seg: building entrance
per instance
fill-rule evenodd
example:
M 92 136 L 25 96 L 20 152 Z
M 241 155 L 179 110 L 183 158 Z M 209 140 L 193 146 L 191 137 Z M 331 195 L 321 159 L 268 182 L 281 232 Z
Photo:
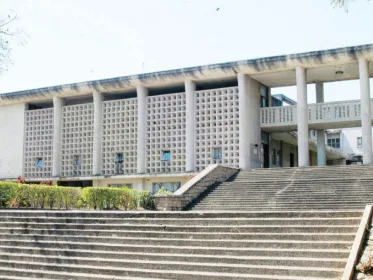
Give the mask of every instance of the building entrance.
M 93 184 L 93 182 L 89 180 L 85 181 L 58 181 L 58 185 L 60 186 L 73 187 L 91 187 Z
M 263 161 L 263 168 L 269 168 L 269 145 L 265 144 L 262 144 Z

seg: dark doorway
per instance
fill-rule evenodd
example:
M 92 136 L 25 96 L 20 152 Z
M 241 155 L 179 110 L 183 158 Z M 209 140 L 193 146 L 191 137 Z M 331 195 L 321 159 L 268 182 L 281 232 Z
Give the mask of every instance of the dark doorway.
M 269 168 L 269 145 L 265 144 L 262 144 L 263 148 L 263 168 Z
M 73 187 L 91 187 L 93 183 L 92 181 L 58 181 L 58 183 L 56 183 L 60 186 Z
M 294 162 L 294 153 L 290 153 L 290 167 L 295 167 Z

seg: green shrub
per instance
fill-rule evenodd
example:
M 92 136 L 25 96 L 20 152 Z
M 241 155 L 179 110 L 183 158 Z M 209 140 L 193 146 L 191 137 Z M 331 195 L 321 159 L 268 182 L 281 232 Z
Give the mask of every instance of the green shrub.
M 157 195 L 172 195 L 173 193 L 173 192 L 168 190 L 163 187 L 161 187 L 156 194 Z
M 124 210 L 132 210 L 141 208 L 150 210 L 155 209 L 154 197 L 150 192 L 144 191 L 139 191 L 125 187 L 120 188 L 106 187 L 90 187 L 82 189 L 75 187 L 66 187 L 43 185 L 30 185 L 22 183 L 8 182 L 0 182 L 0 208 L 10 207 L 11 208 L 33 208 L 66 209 L 87 208 L 101 210 L 119 209 Z
M 82 195 L 81 204 L 89 208 L 97 209 L 101 210 L 106 209 L 106 210 L 113 209 L 119 209 L 128 210 L 137 208 L 135 191 L 127 187 L 118 188 L 110 187 L 90 187 L 82 189 Z
M 9 203 L 13 200 L 15 188 L 14 185 L 17 183 L 7 182 L 0 182 L 0 208 L 4 208 L 7 207 Z
M 138 191 L 137 194 L 137 204 L 138 208 L 141 208 L 149 210 L 153 210 L 156 208 L 155 205 L 154 197 L 150 192 L 146 191 Z
M 0 182 L 0 207 L 5 207 L 20 208 L 24 207 L 31 208 L 69 209 L 78 207 L 78 202 L 81 196 L 81 189 L 72 187 L 47 186 L 41 185 L 32 185 L 10 182 Z
M 140 208 L 149 209 L 154 209 L 154 201 L 153 197 L 149 192 L 143 191 L 139 191 L 125 187 L 120 188 L 108 187 L 89 187 L 82 190 L 82 194 L 81 205 L 92 209 L 103 210 L 119 209 L 124 210 L 132 210 Z

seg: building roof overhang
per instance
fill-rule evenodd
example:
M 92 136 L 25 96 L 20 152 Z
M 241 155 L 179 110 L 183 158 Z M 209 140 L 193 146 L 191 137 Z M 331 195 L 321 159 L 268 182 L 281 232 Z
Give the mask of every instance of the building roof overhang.
M 307 80 L 309 84 L 316 81 L 332 81 L 358 79 L 359 75 L 357 60 L 363 58 L 369 61 L 373 61 L 373 44 L 364 45 L 294 54 L 269 57 L 215 64 L 149 73 L 98 80 L 68 84 L 29 90 L 14 92 L 0 94 L 0 105 L 24 102 L 50 100 L 54 95 L 62 98 L 87 95 L 95 91 L 106 93 L 121 92 L 132 92 L 139 85 L 143 85 L 146 87 L 164 87 L 183 84 L 186 79 L 198 81 L 211 81 L 219 79 L 227 79 L 234 78 L 239 73 L 249 74 L 253 78 L 266 85 L 272 87 L 295 85 L 295 75 L 294 70 L 296 66 L 301 66 L 307 69 Z M 373 77 L 373 67 L 371 62 L 369 73 Z M 336 74 L 342 72 L 343 74 Z

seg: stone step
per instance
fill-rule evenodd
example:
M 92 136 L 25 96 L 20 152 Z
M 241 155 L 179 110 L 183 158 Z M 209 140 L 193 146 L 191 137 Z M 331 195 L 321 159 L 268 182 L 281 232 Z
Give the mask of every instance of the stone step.
M 234 191 L 241 192 L 241 191 L 253 193 L 253 192 L 264 193 L 268 193 L 280 191 L 296 191 L 302 193 L 309 191 L 316 194 L 329 193 L 334 192 L 338 192 L 342 194 L 346 194 L 353 193 L 360 194 L 366 192 L 368 192 L 373 189 L 373 185 L 367 186 L 362 185 L 355 187 L 352 183 L 348 186 L 340 186 L 342 187 L 327 185 L 326 183 L 324 186 L 316 185 L 297 185 L 285 184 L 281 185 L 277 184 L 272 186 L 272 185 L 245 184 L 235 185 L 227 185 L 223 184 L 217 186 L 214 191 L 221 191 L 230 192 Z
M 251 257 L 231 256 L 209 255 L 199 255 L 193 254 L 189 255 L 177 254 L 160 254 L 138 253 L 122 253 L 114 255 L 113 253 L 100 254 L 102 257 L 97 256 L 89 251 L 85 251 L 84 255 L 80 252 L 66 256 L 57 255 L 56 251 L 45 254 L 41 252 L 28 251 L 30 253 L 12 254 L 0 252 L 0 260 L 32 262 L 60 263 L 78 265 L 101 266 L 123 267 L 127 265 L 126 260 L 133 260 L 137 262 L 142 261 L 146 262 L 163 261 L 168 261 L 172 266 L 172 262 L 185 263 L 214 264 L 219 263 L 219 265 L 232 264 L 242 265 L 279 266 L 286 266 L 290 264 L 293 266 L 302 266 L 326 268 L 344 268 L 346 261 L 344 258 L 311 258 L 271 257 Z
M 220 226 L 229 225 L 280 225 L 284 224 L 305 225 L 358 225 L 360 221 L 359 217 L 351 217 L 336 218 L 332 217 L 324 218 L 319 217 L 307 218 L 294 218 L 243 218 L 212 218 L 208 219 L 204 218 L 176 218 L 160 218 L 156 219 L 136 218 L 121 219 L 111 218 L 105 219 L 83 218 L 14 218 L 1 218 L 0 227 L 5 224 L 4 229 L 11 224 L 20 227 L 25 224 L 32 226 L 36 223 L 39 225 L 52 223 L 57 225 L 70 224 L 83 224 L 81 225 L 100 224 L 114 226 L 129 225 L 150 225 L 154 224 L 161 225 L 196 225 L 194 226 L 203 225 L 207 226 L 222 225 Z
M 311 225 L 313 226 L 305 225 L 288 225 L 284 224 L 274 225 L 235 225 L 233 228 L 231 225 L 219 226 L 206 226 L 202 225 L 198 226 L 176 225 L 156 225 L 152 224 L 144 225 L 121 225 L 99 224 L 71 224 L 35 223 L 30 223 L 26 224 L 18 223 L 0 223 L 0 227 L 12 228 L 17 227 L 37 229 L 49 229 L 92 230 L 143 230 L 173 232 L 249 232 L 287 232 L 291 229 L 291 232 L 304 232 L 312 228 L 312 232 L 354 232 L 358 225 Z
M 75 254 L 86 256 L 90 251 L 97 257 L 101 257 L 119 256 L 128 254 L 135 255 L 147 254 L 162 255 L 173 255 L 177 254 L 186 256 L 191 255 L 191 256 L 198 255 L 204 256 L 209 255 L 218 256 L 224 258 L 253 258 L 257 257 L 296 258 L 308 258 L 317 259 L 321 258 L 340 259 L 347 259 L 350 250 L 345 249 L 341 250 L 329 249 L 301 249 L 261 248 L 247 248 L 203 247 L 157 246 L 135 245 L 113 246 L 109 247 L 101 246 L 96 246 L 96 250 L 87 244 L 72 244 L 75 246 L 66 246 L 54 247 L 47 243 L 42 243 L 43 247 L 39 246 L 31 246 L 33 244 L 25 243 L 26 246 L 12 246 L 0 245 L 0 252 L 17 254 L 28 253 L 48 254 L 49 251 L 53 256 L 57 251 L 59 255 L 73 256 Z
M 310 193 L 317 195 L 328 194 L 341 194 L 348 195 L 352 194 L 361 195 L 368 193 L 373 189 L 373 185 L 368 187 L 363 189 L 363 188 L 360 189 L 352 187 L 350 184 L 349 189 L 346 189 L 328 186 L 328 188 L 324 187 L 308 186 L 310 187 L 303 186 L 295 188 L 294 186 L 285 186 L 273 188 L 262 186 L 253 185 L 241 186 L 227 186 L 222 185 L 215 189 L 216 193 L 223 192 L 226 194 L 232 194 L 233 190 L 236 193 L 241 192 L 253 194 L 257 193 L 260 194 L 270 194 L 274 192 L 280 192 L 282 193 L 286 191 L 292 191 L 295 195 L 299 194 Z
M 339 191 L 344 193 L 347 192 L 355 192 L 357 193 L 372 190 L 373 185 L 363 185 L 353 186 L 353 184 L 343 185 L 334 186 L 329 184 L 325 185 L 313 184 L 290 184 L 292 183 L 286 184 L 258 184 L 250 182 L 251 183 L 232 184 L 234 183 L 226 184 L 228 183 L 220 184 L 216 190 L 223 190 L 230 191 L 234 190 L 239 191 L 243 190 L 250 191 L 268 191 L 266 192 L 272 191 L 281 190 L 285 188 L 290 188 L 294 190 L 300 191 L 300 192 L 308 190 L 314 191 L 316 193 L 332 191 Z
M 0 267 L 0 279 L 9 279 L 6 277 L 12 277 L 17 274 L 17 279 L 22 279 L 21 276 L 34 277 L 31 279 L 39 279 L 36 277 L 41 277 L 40 279 L 44 279 L 48 280 L 47 277 L 52 276 L 54 280 L 99 280 L 103 279 L 118 280 L 130 280 L 134 279 L 139 280 L 144 280 L 165 279 L 163 278 L 153 278 L 156 276 L 162 277 L 161 271 L 154 271 L 154 275 L 151 277 L 126 277 L 114 276 L 101 274 L 99 275 L 95 275 L 83 273 L 73 273 L 53 271 L 35 270 L 25 269 L 3 268 Z M 175 273 L 167 279 L 192 279 L 203 280 L 226 279 L 249 279 L 266 280 L 270 279 L 275 280 L 324 280 L 327 278 L 311 277 L 297 277 L 273 275 L 263 275 L 247 274 L 243 275 L 230 273 L 231 274 L 223 273 L 203 273 L 183 272 L 175 271 Z M 189 278 L 183 278 L 186 274 Z M 141 272 L 145 270 L 137 270 Z M 149 273 L 149 270 L 145 271 Z M 11 275 L 13 276 L 6 276 Z
M 284 266 L 268 266 L 221 264 L 210 264 L 171 262 L 156 261 L 152 262 L 148 261 L 147 262 L 132 260 L 123 260 L 127 265 L 121 268 L 96 266 L 64 264 L 58 264 L 39 262 L 33 262 L 11 261 L 0 260 L 0 267 L 9 267 L 19 269 L 30 269 L 35 270 L 41 267 L 45 270 L 73 273 L 81 273 L 100 274 L 118 276 L 126 275 L 129 276 L 144 277 L 160 275 L 165 278 L 172 278 L 179 277 L 183 279 L 204 279 L 203 274 L 207 272 L 211 275 L 231 276 L 236 277 L 233 279 L 239 279 L 241 275 L 244 277 L 248 274 L 265 275 L 274 275 L 296 277 L 304 277 L 335 278 L 341 275 L 343 269 L 330 268 L 308 267 Z
M 33 280 L 37 279 L 50 280 L 67 280 L 65 279 L 74 280 L 99 280 L 103 279 L 114 280 L 153 280 L 160 279 L 162 278 L 138 277 L 121 277 L 117 276 L 114 278 L 110 275 L 95 275 L 83 273 L 73 273 L 53 271 L 47 271 L 36 269 L 37 270 L 25 269 L 17 269 L 9 267 L 3 268 L 0 267 L 0 279 L 5 280 L 9 279 L 10 280 Z M 48 277 L 54 277 L 52 278 L 46 278 Z
M 255 202 L 249 202 L 244 200 L 228 201 L 221 201 L 207 200 L 200 201 L 201 205 L 212 206 L 213 208 L 218 205 L 223 206 L 230 206 L 243 207 L 242 210 L 245 210 L 245 206 L 252 207 L 256 207 L 252 210 L 260 209 L 259 208 L 265 209 L 269 206 L 274 206 L 277 208 L 283 207 L 284 210 L 289 209 L 290 211 L 292 207 L 296 209 L 296 208 L 300 209 L 301 208 L 310 207 L 310 208 L 314 207 L 322 209 L 330 209 L 332 208 L 337 209 L 341 209 L 344 207 L 351 209 L 355 209 L 362 205 L 371 204 L 371 203 L 367 201 L 357 202 L 348 202 L 350 203 L 339 202 L 322 204 L 315 202 L 311 202 L 303 201 L 305 202 L 295 201 L 280 201 L 280 202 L 273 200 L 265 203 L 261 201 Z
M 225 231 L 219 232 L 176 232 L 154 231 L 145 231 L 128 230 L 124 231 L 106 230 L 71 230 L 65 229 L 61 230 L 47 229 L 15 228 L 0 228 L 1 234 L 7 234 L 18 235 L 20 234 L 47 235 L 92 236 L 107 237 L 129 237 L 133 236 L 151 238 L 162 238 L 207 239 L 223 239 L 242 240 L 240 239 L 249 240 L 255 239 L 278 240 L 305 240 L 314 241 L 320 240 L 351 241 L 355 238 L 355 233 L 311 233 L 307 232 L 303 233 L 296 233 L 286 232 L 282 233 L 274 232 L 247 233 L 235 232 L 234 233 Z
M 347 201 L 354 201 L 363 199 L 366 200 L 372 200 L 373 198 L 371 192 L 357 193 L 352 192 L 348 193 L 338 192 L 326 192 L 322 193 L 304 192 L 305 193 L 298 192 L 293 196 L 291 195 L 292 191 L 290 188 L 285 191 L 280 190 L 276 191 L 260 191 L 256 192 L 244 190 L 238 191 L 232 195 L 232 191 L 221 190 L 213 195 L 206 197 L 235 198 L 240 198 L 242 197 L 246 199 L 259 198 L 267 198 L 267 200 L 274 199 L 292 199 L 290 198 L 298 199 L 302 198 L 310 200 L 329 200 L 334 199 L 339 200 L 344 199 Z
M 215 247 L 238 248 L 274 248 L 317 249 L 321 249 L 327 246 L 331 249 L 345 249 L 351 247 L 351 242 L 347 241 L 325 241 L 281 240 L 265 240 L 261 239 L 255 240 L 232 240 L 226 239 L 222 240 L 204 239 L 195 240 L 189 239 L 151 238 L 129 237 L 114 238 L 112 237 L 100 237 L 84 236 L 50 235 L 46 236 L 42 235 L 18 235 L 16 239 L 11 239 L 15 236 L 2 234 L 0 237 L 1 244 L 9 246 L 24 246 L 24 244 L 28 244 L 32 246 L 39 244 L 54 244 L 57 246 L 63 246 L 67 245 L 73 247 L 76 242 L 79 245 L 89 241 L 90 246 L 95 246 L 102 247 L 106 246 L 110 248 L 123 245 L 138 245 L 159 246 L 163 246 L 167 245 L 172 246 L 197 247 Z
M 343 210 L 341 209 L 353 210 L 362 206 L 358 203 L 345 205 L 343 204 L 331 204 L 325 205 L 311 204 L 297 204 L 285 203 L 281 204 L 277 203 L 272 203 L 264 204 L 266 203 L 252 204 L 235 205 L 232 203 L 225 203 L 227 204 L 221 203 L 205 204 L 201 203 L 198 208 L 196 206 L 194 211 L 221 211 L 221 206 L 228 211 L 257 211 L 262 210 L 264 211 L 269 210 L 273 211 L 278 210 L 278 211 L 291 210 L 309 210 L 307 211 L 314 210 L 336 210 L 334 209 Z M 207 207 L 201 207 L 205 205 Z
M 321 203 L 324 202 L 333 202 L 338 203 L 342 201 L 346 201 L 346 203 L 353 202 L 358 201 L 356 202 L 363 201 L 372 201 L 373 199 L 370 194 L 366 194 L 370 196 L 368 198 L 367 196 L 361 197 L 355 197 L 348 198 L 345 196 L 337 196 L 331 195 L 328 197 L 320 198 L 314 197 L 310 198 L 309 196 L 303 196 L 305 197 L 297 196 L 291 197 L 290 195 L 286 194 L 287 195 L 281 194 L 275 194 L 273 199 L 275 199 L 301 201 L 303 200 L 307 202 L 316 202 L 320 201 Z M 261 195 L 254 195 L 256 196 L 238 197 L 240 196 L 235 197 L 231 197 L 217 196 L 208 196 L 207 198 L 212 197 L 210 198 L 218 199 L 237 200 L 241 200 L 254 201 L 257 199 L 265 199 L 266 197 Z M 268 201 L 268 197 L 267 196 L 267 201 Z
M 222 207 L 229 211 L 256 211 L 260 210 L 267 211 L 265 210 L 277 211 L 292 210 L 292 211 L 296 210 L 300 211 L 304 210 L 308 211 L 313 210 L 333 210 L 337 209 L 340 210 L 344 209 L 349 210 L 357 209 L 360 205 L 356 204 L 357 205 L 340 205 L 336 206 L 328 205 L 296 205 L 298 204 L 291 205 L 287 204 L 288 206 L 285 205 L 279 206 L 272 204 L 264 204 L 240 206 L 235 206 L 231 204 L 225 205 L 221 205 L 217 204 L 205 206 L 203 205 L 195 205 L 188 210 L 193 211 L 221 211 Z
M 53 218 L 83 218 L 106 219 L 115 218 L 119 219 L 140 218 L 156 219 L 161 218 L 209 218 L 234 218 L 238 217 L 245 218 L 255 218 L 300 217 L 361 217 L 363 213 L 364 207 L 360 207 L 360 209 L 346 210 L 330 210 L 308 211 L 249 211 L 241 211 L 238 213 L 234 211 L 215 211 L 211 212 L 201 211 L 195 211 L 191 212 L 187 211 L 176 212 L 158 211 L 68 211 L 34 210 L 25 210 L 21 209 L 17 210 L 0 209 L 0 219 L 6 218 L 27 217 L 48 219 Z

